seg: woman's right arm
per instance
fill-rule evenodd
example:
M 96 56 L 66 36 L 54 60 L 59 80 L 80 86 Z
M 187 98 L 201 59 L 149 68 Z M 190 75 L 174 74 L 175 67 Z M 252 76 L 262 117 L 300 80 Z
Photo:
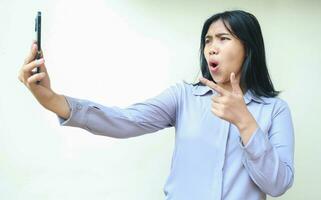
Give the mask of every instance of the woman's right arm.
M 44 63 L 44 59 L 34 60 L 37 52 L 37 47 L 34 42 L 31 49 L 30 54 L 26 59 L 24 64 L 19 73 L 19 80 L 24 83 L 43 107 L 57 114 L 61 125 L 66 126 L 70 126 L 82 128 L 94 134 L 102 135 L 119 138 L 125 138 L 132 137 L 148 133 L 155 132 L 164 128 L 174 126 L 176 119 L 176 113 L 181 86 L 176 85 L 169 88 L 157 96 L 149 99 L 143 102 L 134 104 L 126 108 L 112 107 L 104 106 L 90 101 L 57 94 L 51 89 L 50 84 L 49 76 Z M 32 72 L 38 65 L 40 68 L 40 73 L 38 74 Z M 40 84 L 35 83 L 40 80 Z
M 30 52 L 26 59 L 25 59 L 24 63 L 19 72 L 18 79 L 30 90 L 33 95 L 42 106 L 47 109 L 55 113 L 59 116 L 65 119 L 69 118 L 70 114 L 70 109 L 68 104 L 64 96 L 56 93 L 51 89 L 49 75 L 45 66 L 44 61 L 44 56 L 40 59 L 36 60 L 35 59 L 37 52 L 37 47 L 36 42 L 33 42 L 31 48 Z M 40 66 L 40 73 L 34 73 L 35 68 Z M 40 81 L 40 83 L 36 84 L 37 81 Z
M 58 117 L 60 125 L 82 128 L 94 134 L 117 138 L 126 138 L 138 136 L 148 133 L 152 133 L 165 128 L 175 126 L 176 122 L 176 115 L 178 107 L 178 100 L 182 85 L 177 84 L 168 88 L 155 97 L 145 100 L 145 101 L 133 104 L 125 108 L 114 106 L 105 106 L 89 100 L 76 98 L 65 96 L 71 110 L 70 117 L 66 120 Z

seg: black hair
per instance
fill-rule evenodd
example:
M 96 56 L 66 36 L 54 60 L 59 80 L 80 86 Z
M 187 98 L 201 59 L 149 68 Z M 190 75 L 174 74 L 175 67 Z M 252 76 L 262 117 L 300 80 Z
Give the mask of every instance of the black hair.
M 234 10 L 232 11 L 227 11 L 213 15 L 205 21 L 202 29 L 200 45 L 200 64 L 202 76 L 207 79 L 215 82 L 212 78 L 204 55 L 205 37 L 211 24 L 216 21 L 221 20 L 229 32 L 235 37 L 241 41 L 244 46 L 246 56 L 241 68 L 240 87 L 245 91 L 250 90 L 254 96 L 258 97 L 262 96 L 267 97 L 276 97 L 280 92 L 275 90 L 268 72 L 266 62 L 264 42 L 260 26 L 258 21 L 255 16 L 247 12 L 240 10 Z M 200 82 L 194 85 L 204 85 Z

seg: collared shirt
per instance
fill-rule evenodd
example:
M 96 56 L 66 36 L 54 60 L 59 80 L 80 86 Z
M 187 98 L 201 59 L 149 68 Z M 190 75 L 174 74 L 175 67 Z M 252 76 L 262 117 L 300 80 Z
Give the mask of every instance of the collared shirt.
M 294 174 L 293 160 L 294 154 L 294 134 L 291 114 L 287 103 L 279 98 L 257 98 L 249 91 L 243 96 L 248 109 L 256 120 L 259 126 L 252 135 L 247 144 L 243 146 L 239 132 L 235 125 L 216 116 L 211 111 L 211 96 L 218 94 L 207 86 L 190 84 L 182 82 L 171 86 L 157 96 L 140 103 L 136 103 L 126 108 L 104 106 L 92 101 L 65 96 L 71 108 L 71 116 L 66 120 L 58 117 L 61 125 L 82 128 L 94 134 L 118 138 L 127 138 L 154 132 L 169 127 L 175 127 L 175 143 L 170 172 L 164 187 L 164 192 L 167 200 L 253 200 L 266 199 L 266 194 L 273 196 L 278 196 L 284 193 L 293 184 Z

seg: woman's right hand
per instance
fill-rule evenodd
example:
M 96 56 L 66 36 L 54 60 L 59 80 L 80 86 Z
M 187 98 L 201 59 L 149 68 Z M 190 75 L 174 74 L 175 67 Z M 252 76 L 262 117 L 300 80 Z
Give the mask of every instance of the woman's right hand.
M 19 72 L 18 78 L 31 92 L 42 106 L 47 107 L 54 98 L 57 94 L 51 89 L 49 76 L 44 63 L 44 58 L 42 55 L 42 59 L 35 60 L 37 53 L 37 45 L 35 41 L 32 44 L 31 50 Z M 40 67 L 40 73 L 37 73 L 33 72 L 36 68 L 36 67 Z M 39 85 L 35 82 L 40 81 Z M 43 56 L 42 52 L 41 53 Z

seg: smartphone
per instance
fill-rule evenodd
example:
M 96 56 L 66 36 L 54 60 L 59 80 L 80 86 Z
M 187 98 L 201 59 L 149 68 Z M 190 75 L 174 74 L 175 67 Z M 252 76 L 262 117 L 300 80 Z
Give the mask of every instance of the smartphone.
M 40 59 L 42 57 L 41 50 L 41 13 L 42 12 L 38 11 L 35 19 L 35 25 L 36 41 L 38 49 L 37 52 L 36 59 Z M 40 73 L 40 67 L 37 67 L 36 73 Z M 37 84 L 41 83 L 39 82 L 41 81 L 37 81 Z

